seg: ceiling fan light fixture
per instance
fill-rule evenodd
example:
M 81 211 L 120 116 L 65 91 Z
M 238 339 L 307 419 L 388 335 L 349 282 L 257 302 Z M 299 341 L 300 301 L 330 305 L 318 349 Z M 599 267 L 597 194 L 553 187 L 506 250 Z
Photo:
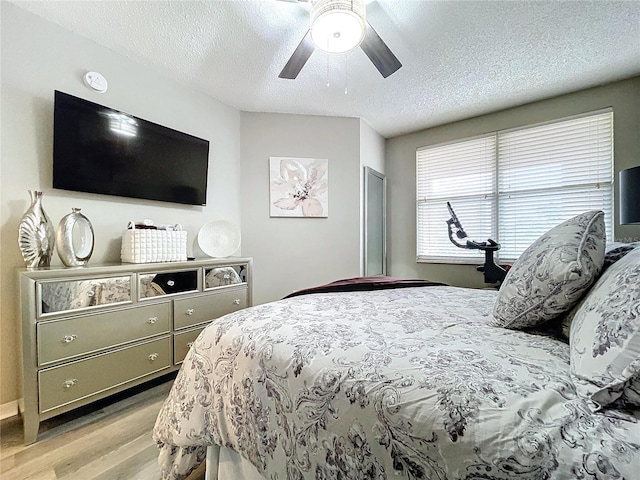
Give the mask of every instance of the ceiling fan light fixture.
M 310 17 L 311 23 L 311 37 L 316 47 L 328 53 L 346 53 L 359 46 L 364 38 L 366 28 L 365 5 L 364 0 L 312 0 Z

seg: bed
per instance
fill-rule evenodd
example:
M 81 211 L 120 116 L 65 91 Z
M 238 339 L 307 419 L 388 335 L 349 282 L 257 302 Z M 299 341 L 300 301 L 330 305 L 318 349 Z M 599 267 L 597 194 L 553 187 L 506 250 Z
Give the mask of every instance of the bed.
M 514 264 L 499 291 L 381 279 L 382 288 L 367 281 L 300 292 L 282 300 L 245 309 L 222 317 L 202 332 L 191 349 L 158 416 L 154 432 L 163 479 L 182 479 L 207 458 L 207 479 L 468 479 L 637 479 L 640 462 L 640 249 L 635 245 L 614 246 L 606 256 L 602 212 L 585 212 L 555 227 L 535 242 Z

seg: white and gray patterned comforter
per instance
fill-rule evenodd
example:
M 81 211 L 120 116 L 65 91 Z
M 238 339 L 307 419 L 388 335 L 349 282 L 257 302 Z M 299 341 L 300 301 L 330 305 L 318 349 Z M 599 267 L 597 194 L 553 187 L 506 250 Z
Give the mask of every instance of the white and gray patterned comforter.
M 496 291 L 434 286 L 365 292 L 315 294 L 296 297 L 235 312 L 215 322 L 202 333 L 188 355 L 157 420 L 154 435 L 159 447 L 163 478 L 180 478 L 204 458 L 205 446 L 215 444 L 231 448 L 250 461 L 268 479 L 509 479 L 640 479 L 640 412 L 609 410 L 593 413 L 590 402 L 578 396 L 570 377 L 568 345 L 550 337 L 486 325 L 496 297 Z

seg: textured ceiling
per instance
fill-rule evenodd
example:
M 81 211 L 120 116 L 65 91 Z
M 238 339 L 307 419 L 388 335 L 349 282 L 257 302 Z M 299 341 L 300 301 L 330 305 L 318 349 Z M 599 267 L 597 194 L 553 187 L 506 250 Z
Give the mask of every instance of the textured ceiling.
M 403 64 L 401 70 L 384 80 L 360 48 L 346 55 L 330 56 L 316 49 L 296 80 L 278 79 L 278 74 L 308 29 L 309 4 L 276 0 L 170 1 L 12 1 L 17 5 L 154 69 L 162 74 L 244 111 L 361 117 L 385 138 L 613 81 L 640 74 L 640 0 L 615 1 L 477 1 L 373 0 L 367 4 L 367 19 Z

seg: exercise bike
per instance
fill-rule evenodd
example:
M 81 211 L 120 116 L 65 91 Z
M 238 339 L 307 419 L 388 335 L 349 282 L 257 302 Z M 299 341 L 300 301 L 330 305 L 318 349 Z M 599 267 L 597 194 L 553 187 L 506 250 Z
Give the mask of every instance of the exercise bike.
M 460 240 L 465 240 L 468 236 L 464 230 L 450 203 L 446 202 L 451 218 L 447 220 L 448 228 L 448 235 L 451 242 L 459 248 L 480 250 L 484 252 L 485 256 L 485 261 L 484 265 L 479 266 L 475 269 L 484 274 L 484 283 L 495 283 L 502 282 L 507 274 L 508 266 L 506 268 L 495 263 L 494 257 L 494 253 L 500 249 L 500 244 L 491 239 L 481 242 L 466 239 L 466 243 L 461 243 L 454 239 L 453 234 Z

